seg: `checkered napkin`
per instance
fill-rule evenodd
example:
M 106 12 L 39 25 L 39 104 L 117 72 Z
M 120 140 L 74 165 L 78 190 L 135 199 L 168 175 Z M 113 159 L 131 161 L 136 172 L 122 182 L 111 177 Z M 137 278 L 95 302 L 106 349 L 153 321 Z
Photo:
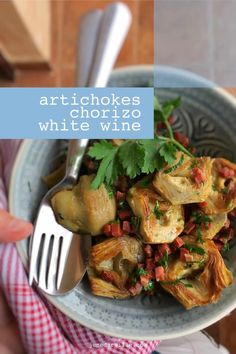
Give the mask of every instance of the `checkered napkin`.
M 64 315 L 43 297 L 37 293 L 37 290 L 29 287 L 26 274 L 14 244 L 0 244 L 0 286 L 3 290 L 7 300 L 18 322 L 20 331 L 27 353 L 38 354 L 100 354 L 105 353 L 120 354 L 124 353 L 129 354 L 138 354 L 151 353 L 159 343 L 159 341 L 134 341 L 116 338 L 104 335 L 79 325 Z M 8 187 L 10 174 L 12 166 L 20 141 L 18 140 L 1 140 L 0 145 L 0 208 L 7 208 L 6 192 Z

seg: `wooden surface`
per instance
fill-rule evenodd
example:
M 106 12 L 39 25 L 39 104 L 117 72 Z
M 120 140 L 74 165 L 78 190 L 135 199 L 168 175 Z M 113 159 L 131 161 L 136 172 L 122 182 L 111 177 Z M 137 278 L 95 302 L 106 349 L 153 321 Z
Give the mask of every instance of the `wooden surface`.
M 14 66 L 39 65 L 48 67 L 49 63 L 51 51 L 51 5 L 49 0 L 40 1 L 18 0 L 0 0 L 0 45 L 2 54 L 8 62 Z
M 52 1 L 52 67 L 50 71 L 44 70 L 37 71 L 33 70 L 19 70 L 15 72 L 16 78 L 12 84 L 7 81 L 1 80 L 0 85 L 5 86 L 68 86 L 73 86 L 75 82 L 76 52 L 76 42 L 78 31 L 79 19 L 81 15 L 90 9 L 99 8 L 103 7 L 113 1 L 99 1 L 81 0 L 77 1 L 71 0 Z M 153 24 L 153 0 L 126 0 L 125 2 L 129 7 L 133 15 L 133 23 L 127 39 L 118 59 L 117 66 L 121 66 L 139 64 L 153 64 L 153 45 L 154 41 Z M 230 350 L 232 354 L 236 353 L 236 343 L 234 331 L 236 324 L 236 310 L 231 314 L 206 330 L 212 334 L 216 341 L 226 346 Z M 232 88 L 228 90 L 236 96 L 236 89 Z
M 52 58 L 50 71 L 44 70 L 17 70 L 15 74 L 16 78 L 14 83 L 10 84 L 9 82 L 0 81 L 0 85 L 15 86 L 71 86 L 75 85 L 76 51 L 76 42 L 78 34 L 79 19 L 81 15 L 89 10 L 96 8 L 101 8 L 114 1 L 108 0 L 103 1 L 89 0 L 60 0 L 51 2 L 52 22 Z M 128 5 L 133 15 L 133 23 L 126 41 L 117 61 L 117 66 L 137 64 L 152 64 L 154 60 L 153 57 L 153 0 L 127 0 L 123 1 Z

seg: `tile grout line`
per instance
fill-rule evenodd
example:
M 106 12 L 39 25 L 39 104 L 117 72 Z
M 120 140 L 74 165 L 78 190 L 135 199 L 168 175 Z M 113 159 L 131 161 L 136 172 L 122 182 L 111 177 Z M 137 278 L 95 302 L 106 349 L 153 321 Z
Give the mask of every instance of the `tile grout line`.
M 63 24 L 64 6 L 64 0 L 62 0 L 58 2 L 59 4 L 57 11 L 58 19 L 58 27 L 57 46 L 57 54 L 58 60 L 57 58 L 58 63 L 58 67 L 57 69 L 58 73 L 56 76 L 56 87 L 60 87 L 61 86 L 62 72 L 62 41 L 63 35 L 62 37 L 63 29 Z
M 215 81 L 215 62 L 214 58 L 215 48 L 214 26 L 213 13 L 213 4 L 212 0 L 208 0 L 207 4 L 207 8 L 208 26 L 208 34 L 209 54 L 209 65 L 210 65 L 209 69 L 210 75 L 210 79 L 213 81 Z

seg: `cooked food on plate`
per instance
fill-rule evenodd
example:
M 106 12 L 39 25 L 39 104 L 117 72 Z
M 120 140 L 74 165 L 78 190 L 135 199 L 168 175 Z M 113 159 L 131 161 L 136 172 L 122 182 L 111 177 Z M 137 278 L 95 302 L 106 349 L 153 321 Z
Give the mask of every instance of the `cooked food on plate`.
M 71 190 L 64 190 L 54 195 L 51 201 L 58 222 L 73 232 L 94 235 L 88 272 L 92 294 L 99 296 L 121 299 L 133 297 L 142 294 L 152 295 L 158 293 L 169 293 L 187 309 L 217 302 L 224 288 L 229 287 L 233 280 L 233 276 L 225 261 L 225 256 L 234 243 L 234 227 L 236 200 L 236 164 L 222 158 L 214 158 L 207 156 L 197 156 L 187 137 L 173 130 L 172 124 L 175 119 L 176 109 L 182 104 L 179 98 L 160 104 L 155 97 L 154 101 L 155 135 L 154 140 L 111 140 L 91 141 L 85 158 L 77 185 Z M 61 167 L 44 179 L 51 187 L 52 182 L 61 171 Z

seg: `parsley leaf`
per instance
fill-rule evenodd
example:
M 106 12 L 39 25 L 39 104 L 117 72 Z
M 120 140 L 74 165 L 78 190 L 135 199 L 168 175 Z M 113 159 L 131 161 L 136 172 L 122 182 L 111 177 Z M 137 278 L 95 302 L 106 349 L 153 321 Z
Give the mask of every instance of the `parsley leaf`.
M 93 144 L 89 149 L 88 155 L 92 158 L 95 158 L 96 160 L 100 160 L 106 157 L 108 153 L 113 151 L 117 148 L 116 147 L 106 140 L 100 140 L 100 141 Z
M 160 220 L 160 219 L 163 215 L 164 214 L 162 210 L 161 212 L 159 208 L 160 207 L 158 201 L 157 201 L 155 206 L 153 212 L 158 220 Z
M 116 179 L 116 173 L 115 169 L 113 172 L 114 166 L 114 158 L 117 151 L 112 149 L 102 161 L 98 169 L 97 174 L 95 178 L 92 182 L 91 184 L 92 188 L 93 188 L 97 189 L 104 181 L 108 184 L 112 184 Z M 108 178 L 107 171 L 107 170 L 110 171 L 110 174 Z
M 194 222 L 199 225 L 203 223 L 206 224 L 211 222 L 212 220 L 213 219 L 209 216 L 205 214 L 198 212 L 193 212 L 191 216 L 194 218 Z
M 203 238 L 202 234 L 201 227 L 200 225 L 197 225 L 196 230 L 197 241 L 200 243 L 203 243 Z
M 154 290 L 155 285 L 155 281 L 152 279 L 150 279 L 148 285 L 145 287 L 144 288 L 145 291 L 150 291 Z
M 141 275 L 145 275 L 148 273 L 142 268 L 136 268 L 132 275 L 131 276 L 132 283 L 135 284 L 138 280 Z
M 181 103 L 181 99 L 179 96 L 178 98 L 170 100 L 167 101 L 163 103 L 162 108 L 163 115 L 164 115 L 167 120 L 169 117 L 173 112 L 176 108 L 180 107 Z
M 167 249 L 164 254 L 164 255 L 161 260 L 158 261 L 158 263 L 166 269 L 168 266 L 169 257 L 168 254 Z
M 158 149 L 159 145 L 157 139 L 153 139 L 155 140 L 140 140 L 139 143 L 144 149 L 144 159 L 142 169 L 142 173 L 152 173 L 156 170 L 160 170 L 164 165 L 165 159 L 159 154 Z
M 196 253 L 200 255 L 204 255 L 205 254 L 205 250 L 201 247 L 195 246 L 196 245 L 185 244 L 184 247 L 185 248 L 189 250 L 191 252 Z
M 198 212 L 194 211 L 191 216 L 193 219 L 193 221 L 196 225 L 196 229 L 197 241 L 201 243 L 203 243 L 202 230 L 201 231 L 202 224 L 206 225 L 210 223 L 212 221 L 211 217 L 205 214 Z
M 170 116 L 173 113 L 174 109 L 178 108 L 181 104 L 181 98 L 179 97 L 175 99 L 169 100 L 165 102 L 162 104 L 160 104 L 158 100 L 154 95 L 154 112 L 156 112 L 155 116 L 157 121 L 160 121 L 165 122 Z
M 119 148 L 118 155 L 124 169 L 126 176 L 127 174 L 130 178 L 134 178 L 141 173 L 141 170 L 143 166 L 144 157 L 145 153 L 144 150 L 137 141 L 126 141 L 126 142 L 122 144 Z
M 172 165 L 176 158 L 176 148 L 173 144 L 169 143 L 163 143 L 159 151 L 160 154 L 169 165 Z
M 181 151 L 192 157 L 191 153 L 177 141 L 175 140 L 173 132 L 168 120 L 169 117 L 175 108 L 179 107 L 180 103 L 180 98 L 179 98 L 160 104 L 156 97 L 154 100 L 154 111 L 155 115 L 158 114 L 159 118 L 165 125 L 167 130 L 168 136 L 157 136 L 152 140 L 126 140 L 120 146 L 115 146 L 110 142 L 106 140 L 95 142 L 93 146 L 89 148 L 88 155 L 92 158 L 100 162 L 96 176 L 92 182 L 91 187 L 97 189 L 104 181 L 107 185 L 111 185 L 115 183 L 119 176 L 123 175 L 132 179 L 142 174 L 142 173 L 149 174 L 153 173 L 154 171 L 163 169 L 166 163 L 171 166 L 176 159 L 176 152 Z M 180 159 L 179 163 L 183 161 Z

